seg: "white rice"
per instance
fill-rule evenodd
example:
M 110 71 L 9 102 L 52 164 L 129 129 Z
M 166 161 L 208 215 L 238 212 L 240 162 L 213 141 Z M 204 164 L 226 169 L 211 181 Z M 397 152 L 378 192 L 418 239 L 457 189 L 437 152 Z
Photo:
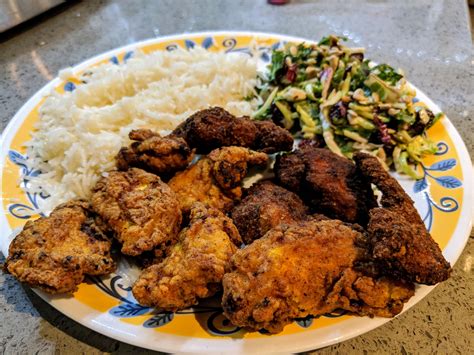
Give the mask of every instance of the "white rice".
M 60 95 L 54 92 L 46 99 L 40 110 L 40 118 L 31 141 L 26 142 L 30 164 L 43 172 L 38 177 L 30 179 L 27 189 L 31 192 L 43 191 L 50 195 L 43 207 L 46 212 L 58 204 L 74 198 L 88 198 L 92 187 L 104 172 L 114 169 L 115 163 L 114 158 L 121 146 L 128 145 L 128 131 L 137 128 L 151 128 L 165 135 L 195 111 L 211 106 L 220 106 L 237 115 L 251 115 L 257 103 L 243 100 L 252 93 L 256 82 L 257 66 L 256 60 L 244 54 L 211 53 L 199 47 L 189 51 L 180 49 L 172 52 L 161 51 L 146 55 L 138 53 L 124 64 L 118 65 L 110 63 L 93 68 L 82 75 L 80 79 L 86 81 L 73 91 Z M 63 79 L 70 78 L 72 71 L 68 70 L 61 74 Z

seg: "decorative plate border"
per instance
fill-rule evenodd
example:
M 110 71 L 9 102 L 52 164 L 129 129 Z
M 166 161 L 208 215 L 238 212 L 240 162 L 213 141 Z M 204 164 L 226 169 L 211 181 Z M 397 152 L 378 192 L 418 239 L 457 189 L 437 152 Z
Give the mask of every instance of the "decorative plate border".
M 384 319 L 366 320 L 365 325 L 358 324 L 364 318 L 351 318 L 337 325 L 339 335 L 335 336 L 331 329 L 319 329 L 292 335 L 273 336 L 271 342 L 265 337 L 260 339 L 246 338 L 239 341 L 219 341 L 220 345 L 211 344 L 205 339 L 192 338 L 192 344 L 183 344 L 176 341 L 179 336 L 170 337 L 164 333 L 159 334 L 159 344 L 147 343 L 137 339 L 134 330 L 125 337 L 117 330 L 110 330 L 108 326 L 100 322 L 105 315 L 99 313 L 94 319 L 90 319 L 91 310 L 79 304 L 76 312 L 70 310 L 72 303 L 80 303 L 75 300 L 47 296 L 39 292 L 40 295 L 65 314 L 85 325 L 108 336 L 136 345 L 153 349 L 170 351 L 223 350 L 233 351 L 238 350 L 261 351 L 284 350 L 299 351 L 328 345 L 355 336 L 390 320 Z M 457 143 L 453 149 L 459 151 L 459 162 L 453 157 L 421 166 L 424 177 L 413 185 L 415 192 L 423 194 L 426 202 L 426 212 L 425 217 L 428 227 L 432 227 L 436 210 L 445 213 L 457 212 L 459 219 L 453 235 L 458 237 L 449 240 L 444 251 L 447 258 L 453 262 L 458 258 L 469 234 L 472 211 L 472 174 L 468 153 L 457 132 L 446 118 L 442 125 L 448 137 Z M 215 45 L 218 37 L 226 37 L 222 44 L 227 52 L 248 52 L 247 48 L 238 46 L 238 40 L 252 36 L 268 41 L 304 40 L 300 38 L 260 33 L 236 32 L 206 32 L 173 36 L 141 42 L 114 50 L 87 61 L 75 68 L 78 72 L 91 65 L 109 60 L 117 64 L 122 60 L 126 61 L 132 54 L 134 49 L 158 46 L 167 43 L 166 50 L 173 50 L 178 44 L 190 48 L 199 43 L 208 50 Z M 132 316 L 148 314 L 151 310 L 139 309 L 130 305 L 128 296 L 123 296 L 121 292 L 129 293 L 127 286 L 120 287 L 120 278 L 110 278 L 108 286 L 102 279 L 91 279 L 104 293 L 116 298 L 122 303 L 111 308 L 106 314 L 122 316 L 128 312 Z M 58 78 L 41 90 L 24 105 L 7 127 L 2 136 L 2 148 L 1 163 L 5 160 L 5 148 L 8 148 L 26 115 L 30 111 L 41 101 L 41 96 L 60 83 Z M 38 210 L 38 199 L 46 196 L 26 195 L 29 205 L 18 203 L 10 203 L 9 208 L 18 219 L 26 219 Z M 443 189 L 465 189 L 460 197 L 443 196 L 438 201 L 430 194 L 430 183 L 433 181 Z M 16 164 L 25 172 L 24 176 L 33 176 L 38 173 L 35 169 L 28 170 L 25 156 L 12 150 L 8 154 L 10 162 Z M 143 325 L 147 324 L 151 328 L 168 324 L 173 317 L 165 312 L 151 315 Z M 416 296 L 406 305 L 405 310 L 418 301 L 432 289 L 431 287 L 419 287 Z M 419 98 L 437 111 L 440 109 L 417 89 Z M 465 185 L 455 176 L 445 176 L 443 172 L 457 168 Z M 2 233 L 11 229 L 3 213 L 0 217 Z M 61 88 L 66 91 L 74 90 L 75 84 L 69 81 Z M 439 154 L 448 154 L 449 144 L 440 141 L 439 147 L 446 147 L 445 151 L 441 150 Z M 200 312 L 219 312 L 218 307 L 204 307 Z M 311 325 L 310 319 L 300 320 L 302 327 Z M 261 59 L 268 62 L 269 56 L 264 52 Z M 6 169 L 13 168 L 6 164 L 2 171 L 2 179 Z M 6 252 L 5 237 L 1 249 Z M 311 339 L 310 334 L 321 337 L 318 339 Z M 285 344 L 290 340 L 290 348 Z M 282 344 L 279 340 L 286 340 Z M 299 339 L 299 344 L 294 342 Z

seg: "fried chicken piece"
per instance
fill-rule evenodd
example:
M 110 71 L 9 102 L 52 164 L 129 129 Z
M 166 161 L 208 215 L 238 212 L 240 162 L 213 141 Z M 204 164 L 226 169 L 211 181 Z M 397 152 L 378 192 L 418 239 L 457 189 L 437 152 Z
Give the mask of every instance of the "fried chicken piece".
M 277 157 L 274 169 L 277 180 L 281 185 L 296 193 L 316 211 L 337 219 L 353 223 L 358 223 L 365 225 L 367 221 L 368 210 L 377 205 L 369 183 L 364 180 L 357 172 L 354 164 L 349 160 L 339 156 L 327 149 L 313 147 L 309 145 L 302 145 L 299 149 L 289 154 Z
M 381 201 L 381 206 L 403 216 L 410 224 L 424 225 L 424 224 L 416 209 L 412 200 L 397 181 L 385 170 L 376 157 L 366 153 L 358 152 L 353 156 L 360 173 L 369 181 L 377 187 L 383 194 Z
M 257 182 L 246 191 L 246 197 L 232 210 L 231 217 L 238 229 L 242 238 L 246 244 L 250 244 L 255 240 L 261 238 L 266 232 L 282 223 L 290 224 L 296 221 L 301 220 L 307 217 L 308 209 L 297 195 L 267 180 Z
M 256 131 L 255 126 L 252 121 L 236 117 L 222 108 L 218 107 L 213 107 L 196 112 L 179 125 L 173 132 L 174 135 L 184 138 L 189 145 L 198 149 L 198 153 L 207 153 L 214 149 L 224 146 L 235 146 L 250 147 L 256 139 Z
M 268 157 L 265 153 L 253 151 L 249 149 L 241 147 L 225 147 L 214 150 L 208 154 L 208 158 L 213 162 L 213 176 L 220 188 L 225 189 L 231 189 L 238 187 L 247 174 L 249 166 L 255 166 L 264 167 L 268 161 Z
M 387 278 L 372 278 L 354 269 L 355 262 L 366 252 L 358 246 L 358 239 L 365 239 L 361 233 L 340 221 L 334 220 L 307 220 L 289 225 L 283 224 L 271 230 L 262 238 L 235 253 L 231 260 L 231 272 L 226 274 L 223 279 L 224 290 L 222 303 L 225 315 L 234 325 L 253 330 L 265 329 L 271 333 L 277 333 L 283 330 L 284 326 L 297 318 L 320 315 L 339 309 L 343 309 L 361 315 L 391 317 L 401 312 L 403 305 L 414 293 L 414 284 L 403 281 L 397 281 Z
M 118 169 L 125 171 L 132 167 L 140 168 L 147 171 L 158 175 L 163 178 L 169 178 L 176 172 L 185 169 L 194 157 L 194 150 L 191 150 L 184 139 L 179 137 L 173 136 L 162 137 L 157 133 L 147 129 L 132 130 L 129 134 L 129 138 L 135 141 L 128 147 L 122 147 L 119 152 L 116 158 Z
M 354 158 L 361 173 L 382 192 L 381 204 L 383 208 L 372 209 L 369 214 L 368 232 L 370 237 L 369 242 L 371 246 L 370 255 L 378 264 L 379 272 L 398 276 L 414 282 L 432 285 L 447 279 L 451 272 L 451 266 L 444 258 L 440 249 L 427 230 L 411 199 L 395 179 L 388 174 L 376 158 L 368 154 L 362 153 L 357 153 Z
M 403 216 L 385 208 L 377 208 L 371 210 L 368 228 L 371 246 L 370 257 L 377 261 L 377 266 L 379 274 L 390 274 L 400 278 L 423 284 L 433 285 L 449 278 L 451 271 L 450 264 L 444 258 L 438 245 L 426 230 L 424 226 L 409 223 Z
M 160 264 L 151 266 L 143 271 L 133 287 L 133 294 L 139 303 L 143 305 L 156 307 L 168 311 L 175 311 L 197 304 L 199 298 L 205 298 L 214 295 L 221 287 L 222 276 L 228 269 L 230 258 L 238 250 L 236 246 L 242 244 L 238 231 L 230 219 L 214 208 L 208 208 L 199 202 L 192 206 L 190 216 L 190 225 L 181 231 L 178 243 L 173 246 L 170 255 Z
M 14 239 L 9 248 L 9 254 L 3 269 L 12 274 L 19 280 L 33 287 L 37 287 L 49 293 L 65 293 L 75 291 L 77 286 L 83 281 L 85 275 L 104 275 L 113 272 L 116 265 L 110 254 L 111 242 L 104 233 L 100 224 L 87 202 L 78 200 L 68 202 L 57 207 L 52 211 L 49 217 L 42 217 L 34 221 L 28 221 L 21 232 Z
M 175 193 L 179 202 L 180 207 L 184 215 L 190 212 L 192 204 L 198 201 L 202 202 L 221 211 L 229 211 L 232 207 L 234 203 L 234 199 L 239 199 L 241 195 L 240 187 L 229 190 L 222 190 L 217 184 L 213 176 L 213 162 L 207 158 L 203 158 L 196 163 L 192 165 L 185 170 L 176 174 L 169 182 L 169 186 Z
M 307 168 L 306 167 L 306 159 L 304 159 L 304 154 L 301 148 L 291 153 L 277 156 L 274 165 L 274 173 L 277 182 L 289 190 L 293 192 L 301 195 L 305 189 L 305 181 Z
M 207 153 L 214 149 L 226 146 L 241 146 L 268 153 L 274 153 L 280 151 L 288 151 L 292 149 L 293 143 L 293 138 L 289 132 L 270 121 L 260 122 L 253 121 L 248 117 L 236 117 L 220 107 L 214 107 L 202 110 L 195 113 L 178 126 L 173 132 L 174 135 L 184 138 L 190 147 L 196 148 L 199 153 Z
M 252 121 L 256 127 L 257 131 L 256 139 L 253 144 L 250 148 L 270 154 L 275 153 L 281 151 L 292 151 L 294 141 L 292 136 L 289 131 L 283 128 L 278 126 L 271 121 L 265 120 L 267 121 Z M 248 119 L 250 118 L 244 117 L 242 117 Z
M 255 152 L 249 149 L 241 147 L 224 147 L 213 151 L 207 156 L 185 170 L 176 174 L 169 182 L 169 186 L 177 195 L 183 213 L 188 213 L 193 203 L 198 201 L 224 212 L 228 212 L 233 207 L 234 201 L 240 199 L 242 193 L 240 184 L 247 173 L 249 165 L 263 166 L 267 163 L 268 157 L 265 153 Z
M 178 201 L 174 192 L 157 176 L 137 168 L 132 168 L 125 172 L 112 171 L 105 177 L 98 181 L 93 190 L 91 201 L 94 209 L 115 233 L 115 237 L 122 245 L 122 253 L 135 256 L 147 251 L 170 245 L 175 241 L 181 225 L 182 216 Z

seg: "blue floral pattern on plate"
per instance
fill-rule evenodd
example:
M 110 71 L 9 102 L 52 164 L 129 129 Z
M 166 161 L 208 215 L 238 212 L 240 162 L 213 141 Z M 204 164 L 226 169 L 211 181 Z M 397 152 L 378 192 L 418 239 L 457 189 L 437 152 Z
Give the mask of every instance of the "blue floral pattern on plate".
M 8 212 L 13 216 L 20 219 L 28 219 L 35 215 L 39 214 L 40 216 L 44 216 L 44 215 L 39 206 L 39 200 L 48 198 L 49 196 L 43 193 L 38 193 L 24 192 L 30 204 L 17 203 L 9 204 L 8 207 Z M 14 150 L 9 150 L 8 157 L 11 162 L 20 167 L 22 179 L 20 185 L 25 186 L 29 183 L 29 179 L 37 176 L 42 172 L 38 169 L 29 167 L 28 161 L 28 157 Z
M 422 217 L 428 230 L 431 230 L 433 222 L 433 210 L 434 208 L 447 213 L 456 211 L 459 207 L 459 203 L 453 198 L 449 196 L 442 197 L 438 203 L 431 196 L 429 192 L 429 179 L 447 189 L 454 189 L 462 186 L 462 182 L 454 176 L 446 176 L 434 175 L 434 172 L 445 172 L 454 168 L 457 164 L 456 159 L 447 159 L 436 162 L 427 167 L 422 164 L 420 164 L 424 177 L 416 181 L 413 187 L 413 191 L 416 193 L 421 193 L 424 195 L 427 205 L 427 213 Z M 437 156 L 441 156 L 447 153 L 449 149 L 448 145 L 442 141 L 437 144 L 438 148 Z

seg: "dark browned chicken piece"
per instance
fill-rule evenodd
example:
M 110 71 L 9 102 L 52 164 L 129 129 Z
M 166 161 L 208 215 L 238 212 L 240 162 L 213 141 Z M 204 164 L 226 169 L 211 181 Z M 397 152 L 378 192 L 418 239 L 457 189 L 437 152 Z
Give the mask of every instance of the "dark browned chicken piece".
M 132 130 L 129 134 L 129 138 L 134 141 L 130 146 L 121 148 L 116 158 L 118 169 L 125 171 L 132 167 L 140 168 L 147 171 L 158 175 L 163 178 L 169 178 L 176 172 L 185 169 L 194 157 L 194 150 L 191 150 L 186 142 L 183 138 L 172 136 L 162 137 L 157 133 L 147 129 Z
M 288 151 L 292 149 L 293 143 L 293 139 L 290 133 L 286 130 L 269 121 L 265 122 L 258 122 L 250 120 L 248 117 L 236 117 L 220 107 L 214 107 L 202 110 L 195 113 L 178 126 L 173 132 L 174 135 L 184 138 L 191 148 L 196 148 L 198 153 L 207 153 L 214 149 L 226 146 L 241 146 L 268 153 L 274 153 L 280 151 Z
M 263 166 L 267 164 L 268 157 L 265 153 L 255 152 L 249 149 L 241 147 L 225 147 L 211 151 L 209 155 L 203 158 L 183 171 L 176 174 L 169 182 L 169 186 L 176 194 L 180 204 L 183 213 L 188 213 L 194 202 L 200 202 L 224 212 L 228 212 L 232 209 L 235 200 L 239 200 L 242 193 L 240 184 L 246 175 L 248 170 L 248 166 Z
M 231 257 L 236 251 L 241 242 L 238 231 L 230 219 L 214 208 L 206 208 L 202 203 L 197 203 L 192 206 L 190 216 L 190 225 L 181 231 L 178 242 L 171 249 L 170 255 L 161 263 L 150 267 L 144 270 L 133 287 L 133 293 L 138 302 L 143 305 L 157 307 L 164 310 L 173 311 L 186 308 L 196 304 L 199 298 L 205 298 L 214 295 L 221 287 L 222 278 L 225 272 L 229 270 L 229 262 Z
M 33 287 L 37 287 L 49 293 L 60 293 L 73 292 L 83 280 L 85 275 L 103 275 L 111 273 L 115 268 L 115 263 L 110 254 L 111 242 L 106 236 L 88 203 L 84 201 L 71 201 L 55 208 L 48 217 L 43 217 L 34 221 L 28 221 L 20 234 L 15 237 L 9 248 L 9 254 L 3 269 L 12 274 L 19 280 Z
M 294 152 L 277 157 L 274 169 L 277 181 L 283 186 L 292 191 L 298 193 L 303 200 L 315 211 L 331 217 L 352 223 L 366 224 L 369 209 L 377 205 L 369 183 L 364 180 L 357 172 L 355 165 L 349 160 L 339 156 L 324 148 L 316 148 L 309 145 L 303 145 Z
M 242 238 L 246 244 L 250 244 L 255 240 L 260 238 L 271 229 L 283 223 L 289 224 L 307 217 L 308 209 L 297 195 L 267 180 L 258 182 L 250 187 L 245 193 L 245 197 L 232 211 L 231 217 L 238 229 Z
M 370 249 L 369 254 L 378 264 L 379 272 L 396 276 L 419 283 L 432 285 L 445 280 L 449 277 L 451 270 L 450 264 L 445 260 L 439 247 L 428 232 L 411 199 L 395 179 L 389 175 L 375 157 L 362 153 L 357 153 L 354 158 L 361 173 L 382 191 L 381 203 L 383 208 L 375 208 L 370 211 L 368 228 Z
M 176 195 L 158 176 L 136 168 L 132 168 L 125 172 L 119 172 L 115 171 L 109 172 L 107 177 L 103 177 L 94 188 L 91 200 L 93 208 L 115 233 L 115 237 L 122 245 L 122 253 L 135 256 L 144 252 L 171 245 L 175 242 L 182 220 L 182 215 Z
M 277 333 L 296 318 L 319 315 L 342 309 L 361 315 L 391 317 L 402 311 L 403 305 L 414 293 L 414 285 L 409 282 L 387 278 L 372 278 L 354 269 L 355 262 L 365 254 L 365 250 L 358 247 L 359 239 L 363 240 L 365 236 L 339 220 L 307 220 L 288 225 L 281 225 L 271 230 L 263 237 L 235 253 L 231 260 L 231 272 L 226 274 L 223 279 L 224 292 L 222 301 L 224 313 L 233 324 L 252 330 L 264 329 L 272 333 Z
M 282 151 L 291 151 L 293 147 L 293 138 L 289 131 L 283 128 L 278 126 L 271 121 L 265 120 L 267 121 L 252 121 L 256 127 L 257 131 L 256 139 L 253 144 L 250 148 L 255 150 L 264 152 L 270 154 Z M 250 119 L 247 117 L 241 117 L 244 119 Z

